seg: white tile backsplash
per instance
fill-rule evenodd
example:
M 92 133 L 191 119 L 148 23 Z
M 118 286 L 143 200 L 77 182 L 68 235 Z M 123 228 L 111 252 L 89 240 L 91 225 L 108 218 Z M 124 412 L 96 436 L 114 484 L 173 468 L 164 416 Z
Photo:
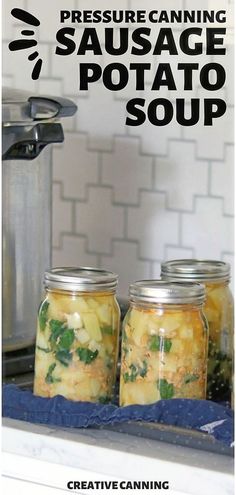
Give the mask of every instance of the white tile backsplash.
M 166 244 L 178 244 L 178 212 L 170 211 L 166 208 L 166 193 L 146 192 L 141 192 L 140 203 L 139 207 L 130 207 L 128 214 L 128 239 L 138 241 L 140 248 L 139 256 L 142 258 L 153 260 L 160 260 L 164 258 L 164 252 Z
M 38 90 L 40 94 L 51 95 L 61 94 L 62 90 L 62 82 L 60 79 L 56 80 L 57 79 L 43 78 L 43 77 L 39 80 L 38 85 Z
M 224 214 L 234 215 L 234 191 L 232 185 L 232 181 L 234 177 L 234 159 L 235 161 L 234 153 L 234 149 L 233 145 L 226 145 L 225 150 L 225 160 L 223 161 L 212 162 L 211 177 L 211 189 L 212 195 L 219 196 L 223 196 L 224 200 Z
M 193 258 L 194 256 L 194 252 L 192 248 L 184 248 L 171 246 L 166 248 L 165 256 L 165 260 L 184 259 L 189 258 Z
M 109 269 L 119 274 L 119 278 L 118 293 L 124 296 L 127 296 L 128 287 L 131 281 L 146 279 L 151 276 L 151 266 L 149 261 L 145 261 L 138 259 L 138 245 L 135 243 L 120 241 L 114 241 L 112 254 L 107 256 L 103 255 L 101 258 L 101 264 L 105 269 Z
M 139 192 L 142 188 L 149 189 L 152 187 L 152 159 L 151 157 L 140 154 L 140 140 L 137 138 L 130 138 L 126 137 L 115 138 L 114 148 L 111 153 L 104 153 L 102 159 L 102 180 L 103 184 L 107 184 L 113 186 L 114 190 L 114 198 L 116 202 L 127 204 L 137 204 L 139 200 Z
M 55 39 L 55 35 L 56 31 L 62 27 L 60 23 L 60 16 L 59 14 L 60 10 L 71 10 L 75 9 L 75 0 L 66 0 L 66 6 L 64 0 L 58 0 L 48 1 L 46 5 L 45 5 L 37 0 L 27 0 L 27 7 L 31 13 L 39 19 L 41 23 L 39 31 L 39 35 L 40 39 L 44 42 L 53 42 Z
M 89 147 L 96 150 L 111 150 L 112 146 L 113 136 L 119 134 L 125 134 L 125 103 L 120 101 L 115 100 L 114 94 L 103 87 L 102 83 L 97 83 L 96 85 L 92 85 L 89 94 L 89 98 L 78 98 L 77 102 L 78 102 L 77 127 L 80 132 L 88 132 L 89 136 Z
M 94 186 L 88 186 L 88 197 L 86 202 L 77 203 L 76 208 L 76 232 L 87 236 L 88 240 L 88 252 L 102 254 L 109 254 L 111 251 L 111 241 L 115 238 L 122 238 L 124 230 L 124 208 L 122 207 L 113 205 L 112 200 L 113 192 L 111 188 Z
M 74 233 L 73 235 L 62 235 L 61 244 L 61 249 L 54 248 L 53 253 L 53 266 L 97 266 L 97 255 L 93 255 L 86 252 L 87 248 L 87 242 L 86 238 L 75 237 Z
M 169 125 L 161 127 L 158 127 L 150 123 L 146 117 L 146 120 L 142 126 L 134 127 L 129 127 L 129 133 L 134 136 L 140 136 L 141 140 L 141 149 L 143 153 L 155 155 L 160 156 L 167 156 L 168 154 L 169 140 L 174 138 L 175 139 L 181 139 L 181 130 L 180 126 L 176 124 L 176 120 L 173 118 Z M 150 86 L 145 92 L 145 97 L 146 103 L 144 108 L 146 113 L 149 102 L 156 98 L 155 93 L 150 90 Z
M 24 9 L 25 7 L 25 0 L 17 0 L 17 2 L 14 0 L 6 0 L 2 6 L 4 10 L 4 15 L 2 18 L 2 38 L 5 40 L 12 41 L 15 29 L 15 24 L 17 24 L 18 23 L 16 19 L 12 17 L 11 16 L 11 10 L 17 7 L 18 8 Z
M 163 259 L 192 257 L 215 258 L 233 262 L 233 108 L 234 98 L 232 30 L 228 29 L 227 40 L 227 55 L 223 57 L 212 57 L 212 61 L 224 64 L 227 72 L 226 86 L 216 94 L 203 91 L 194 76 L 196 86 L 192 92 L 183 93 L 183 79 L 181 71 L 176 70 L 177 63 L 190 61 L 186 55 L 180 54 L 176 57 L 170 57 L 167 52 L 158 57 L 149 54 L 142 58 L 142 62 L 153 64 L 152 70 L 147 74 L 145 91 L 134 92 L 134 77 L 123 91 L 114 93 L 104 88 L 101 81 L 91 86 L 88 92 L 78 90 L 79 62 L 96 62 L 105 65 L 114 61 L 109 55 L 94 56 L 90 51 L 83 59 L 75 54 L 63 58 L 55 55 L 55 32 L 59 25 L 59 9 L 111 9 L 111 1 L 104 0 L 52 0 L 45 5 L 37 0 L 4 0 L 3 5 L 3 81 L 9 86 L 72 98 L 79 107 L 76 117 L 64 119 L 65 141 L 63 145 L 55 146 L 53 154 L 53 176 L 54 180 L 53 197 L 53 263 L 57 265 L 86 264 L 113 269 L 120 275 L 119 291 L 125 296 L 130 282 L 139 278 L 159 277 L 160 263 Z M 134 97 L 146 98 L 146 107 L 150 101 L 161 96 L 174 101 L 175 97 L 196 98 L 212 97 L 226 98 L 228 105 L 226 115 L 220 119 L 216 119 L 212 128 L 202 126 L 203 113 L 201 109 L 201 122 L 195 126 L 182 128 L 176 123 L 175 110 L 172 123 L 165 127 L 155 127 L 147 121 L 140 127 L 125 127 L 126 107 L 127 100 Z M 8 43 L 19 35 L 23 24 L 10 16 L 10 10 L 15 7 L 25 8 L 40 18 L 42 24 L 36 30 L 40 53 L 43 57 L 43 66 L 40 80 L 35 82 L 31 80 L 32 63 L 27 61 L 27 52 L 9 52 Z M 232 25 L 232 1 L 200 0 L 159 0 L 158 4 L 153 0 L 146 0 L 145 5 L 142 0 L 113 0 L 112 9 L 158 10 L 203 9 L 227 9 L 228 15 L 227 27 Z M 151 90 L 151 82 L 159 62 L 172 63 L 178 90 L 169 92 L 164 88 L 159 92 Z M 116 60 L 127 65 L 139 61 L 128 53 Z M 76 31 L 75 39 L 79 41 L 84 25 L 75 25 Z M 209 61 L 205 54 L 194 59 L 202 66 Z M 151 39 L 154 44 L 159 27 L 165 26 L 153 25 Z M 96 26 L 102 40 L 104 26 Z M 130 25 L 130 37 L 133 29 L 138 26 Z M 182 27 L 175 24 L 175 33 Z
M 32 63 L 28 62 L 24 50 L 16 52 L 9 52 L 8 46 L 9 42 L 7 41 L 3 41 L 2 46 L 2 53 L 3 75 L 13 76 L 12 81 L 12 87 L 16 88 L 25 89 L 33 92 L 37 92 L 37 82 L 31 79 Z M 24 67 L 24 70 L 21 69 Z
M 187 140 L 192 140 L 197 141 L 197 158 L 209 159 L 224 160 L 225 143 L 233 143 L 234 136 L 233 121 L 233 108 L 229 106 L 228 107 L 225 114 L 220 118 L 214 120 L 214 125 L 205 127 L 201 121 L 196 126 L 184 128 L 184 138 Z
M 192 210 L 193 208 L 194 195 L 198 194 L 202 195 L 207 194 L 208 170 L 208 165 L 207 161 L 201 161 L 196 159 L 196 146 L 195 142 L 185 142 L 183 147 L 183 141 L 170 141 L 169 146 L 169 153 L 167 158 L 163 159 L 156 159 L 155 187 L 159 190 L 167 191 L 167 201 L 168 207 L 176 210 L 180 209 L 188 210 Z
M 142 10 L 146 9 L 149 10 L 153 10 L 157 7 L 156 3 L 152 0 L 145 0 L 145 5 L 142 0 L 131 0 L 130 5 L 131 3 L 131 8 L 135 10 Z M 168 0 L 168 10 L 178 10 L 183 8 L 184 4 L 184 0 Z M 158 10 L 167 9 L 167 2 L 162 0 L 158 4 Z
M 68 201 L 64 201 L 62 197 L 62 192 L 63 186 L 59 183 L 54 183 L 53 188 L 53 203 L 52 207 L 53 215 L 53 237 L 52 239 L 53 247 L 60 248 L 61 246 L 61 236 L 63 232 L 72 232 L 72 203 Z
M 196 257 L 212 259 L 220 259 L 223 253 L 227 251 L 232 252 L 234 247 L 233 234 L 233 218 L 225 216 L 223 213 L 223 199 L 221 199 L 198 197 L 196 199 L 195 212 L 190 214 L 184 212 L 182 221 L 183 229 L 183 244 L 194 249 L 194 252 Z
M 54 147 L 53 154 L 53 175 L 55 180 L 63 183 L 64 187 L 64 195 L 66 198 L 85 199 L 87 192 L 87 184 L 94 183 L 96 184 L 98 180 L 98 153 L 87 150 L 87 136 L 78 133 L 68 134 L 67 132 L 65 141 L 62 145 Z

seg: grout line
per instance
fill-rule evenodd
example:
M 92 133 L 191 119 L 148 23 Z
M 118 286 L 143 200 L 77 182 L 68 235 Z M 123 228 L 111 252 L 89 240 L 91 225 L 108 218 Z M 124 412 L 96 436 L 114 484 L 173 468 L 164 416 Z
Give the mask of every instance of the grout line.
M 103 186 L 103 182 L 102 178 L 103 174 L 103 153 L 102 151 L 98 151 L 97 153 L 98 169 L 98 175 L 97 182 L 98 186 Z
M 178 229 L 179 245 L 181 248 L 183 245 L 183 221 L 182 223 L 183 218 L 183 214 L 181 211 L 179 214 Z

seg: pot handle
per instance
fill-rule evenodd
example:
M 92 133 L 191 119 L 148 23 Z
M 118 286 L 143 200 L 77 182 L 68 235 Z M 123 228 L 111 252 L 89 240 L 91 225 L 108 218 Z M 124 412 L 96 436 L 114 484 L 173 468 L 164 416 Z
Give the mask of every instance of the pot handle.
M 10 126 L 4 128 L 4 141 L 5 145 L 3 151 L 3 160 L 32 160 L 37 157 L 46 145 L 54 143 L 60 143 L 64 141 L 64 133 L 61 124 L 57 123 L 39 123 L 33 126 Z
M 27 99 L 30 104 L 30 117 L 34 120 L 39 120 L 43 118 L 60 118 L 73 116 L 77 112 L 77 107 L 74 102 L 65 98 L 58 97 L 54 98 L 53 96 L 32 96 Z

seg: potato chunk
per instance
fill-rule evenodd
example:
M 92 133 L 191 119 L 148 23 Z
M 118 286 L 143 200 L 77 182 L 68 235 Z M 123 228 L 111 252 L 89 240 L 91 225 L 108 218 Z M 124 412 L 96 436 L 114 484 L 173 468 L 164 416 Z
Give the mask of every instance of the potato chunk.
M 102 334 L 100 328 L 98 319 L 95 313 L 83 313 L 83 315 L 82 316 L 85 328 L 89 334 L 91 339 L 95 340 L 98 342 L 102 340 Z
M 207 352 L 207 333 L 202 313 L 198 309 L 190 307 L 182 310 L 171 309 L 165 310 L 164 306 L 163 312 L 157 311 L 151 306 L 150 310 L 136 307 L 131 309 L 127 315 L 123 325 L 122 355 L 120 389 L 120 405 L 139 404 L 150 404 L 160 399 L 171 399 L 176 397 L 191 398 L 204 398 L 206 382 Z
M 150 383 L 128 383 L 123 385 L 121 393 L 121 405 L 142 404 L 151 404 L 155 402 L 160 399 L 160 395 L 156 385 L 154 383 Z

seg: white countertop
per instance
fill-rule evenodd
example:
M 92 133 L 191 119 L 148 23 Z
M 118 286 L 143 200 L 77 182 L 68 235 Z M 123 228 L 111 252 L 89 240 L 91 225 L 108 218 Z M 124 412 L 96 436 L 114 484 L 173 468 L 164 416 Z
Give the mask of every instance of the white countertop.
M 84 480 L 88 481 L 99 480 L 145 480 L 169 481 L 168 495 L 230 495 L 234 494 L 233 477 L 233 459 L 227 456 L 202 451 L 106 430 L 57 428 L 42 426 L 4 418 L 2 431 L 3 463 L 3 474 L 6 480 L 18 480 L 23 489 L 23 480 L 27 482 L 36 483 L 42 487 L 53 487 L 46 493 L 57 493 L 59 488 L 64 493 L 101 493 L 101 491 L 78 491 L 67 490 L 67 481 L 72 480 Z M 116 490 L 117 495 L 122 492 Z M 157 492 L 152 490 L 153 494 Z

